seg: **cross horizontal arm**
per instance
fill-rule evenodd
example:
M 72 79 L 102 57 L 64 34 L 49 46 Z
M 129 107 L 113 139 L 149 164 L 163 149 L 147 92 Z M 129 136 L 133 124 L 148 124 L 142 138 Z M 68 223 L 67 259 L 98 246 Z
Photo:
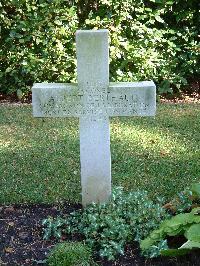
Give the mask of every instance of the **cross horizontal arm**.
M 33 115 L 36 117 L 77 117 L 90 115 L 125 116 L 154 116 L 156 108 L 156 89 L 155 84 L 151 81 L 145 81 L 143 82 L 128 82 L 110 83 L 109 87 L 104 95 L 99 91 L 95 91 L 85 95 L 83 91 L 79 89 L 77 84 L 57 83 L 35 83 L 32 89 L 33 99 Z M 99 108 L 99 103 L 101 100 L 101 105 Z M 103 98 L 103 108 L 102 105 L 102 96 Z M 97 113 L 100 109 L 101 114 Z
M 84 95 L 78 88 L 77 84 L 65 83 L 35 83 L 32 88 L 32 94 L 33 116 L 36 117 L 79 117 L 79 112 L 81 109 L 81 103 L 80 98 Z
M 154 116 L 156 109 L 156 89 L 155 84 L 151 81 L 145 81 L 141 82 L 128 82 L 110 83 L 107 93 L 108 106 L 107 111 L 109 116 Z

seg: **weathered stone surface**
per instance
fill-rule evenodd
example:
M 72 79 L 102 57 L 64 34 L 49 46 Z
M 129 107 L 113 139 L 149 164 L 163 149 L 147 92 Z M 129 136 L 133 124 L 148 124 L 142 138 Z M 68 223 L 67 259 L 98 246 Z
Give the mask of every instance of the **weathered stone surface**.
M 77 85 L 73 84 L 45 83 L 36 83 L 32 88 L 32 98 L 33 112 L 33 116 L 38 117 L 79 117 L 82 106 L 80 100 L 83 94 L 79 89 L 78 91 Z
M 78 31 L 76 36 L 77 48 L 77 61 L 78 83 L 80 89 L 84 91 L 83 104 L 90 112 L 84 116 L 80 116 L 80 147 L 81 169 L 82 201 L 83 205 L 93 202 L 103 202 L 109 199 L 111 192 L 111 168 L 110 145 L 110 141 L 109 120 L 108 116 L 103 117 L 106 113 L 104 106 L 105 100 L 106 102 L 107 89 L 109 85 L 109 73 L 108 40 L 108 30 L 101 30 L 99 31 Z M 92 115 L 91 111 L 95 111 Z
M 35 83 L 32 90 L 33 100 L 33 115 L 36 117 L 80 117 L 80 146 L 81 168 L 82 202 L 84 206 L 93 202 L 104 202 L 108 200 L 111 194 L 111 173 L 110 140 L 109 116 L 154 116 L 156 108 L 156 89 L 153 81 L 109 83 L 109 68 L 108 45 L 108 30 L 88 31 L 77 31 L 76 37 L 77 49 L 77 62 L 78 84 Z
M 151 81 L 143 81 L 145 82 L 110 83 L 108 88 L 104 94 L 100 93 L 101 89 L 95 90 L 93 88 L 87 93 L 83 90 L 79 90 L 78 84 L 60 84 L 54 83 L 50 84 L 46 83 L 36 83 L 33 87 L 33 115 L 39 117 L 68 117 L 95 116 L 136 116 L 154 116 L 156 108 L 156 89 L 154 83 Z
M 108 101 L 107 106 L 107 112 L 109 116 L 154 116 L 156 109 L 156 89 L 155 84 L 151 81 L 146 81 L 142 82 L 130 82 L 110 83 L 107 93 L 107 97 Z

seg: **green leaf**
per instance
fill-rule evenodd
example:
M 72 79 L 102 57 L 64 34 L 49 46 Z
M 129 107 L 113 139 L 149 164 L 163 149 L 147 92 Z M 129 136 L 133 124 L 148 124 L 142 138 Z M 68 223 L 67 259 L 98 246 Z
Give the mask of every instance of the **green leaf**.
M 179 249 L 179 250 L 190 249 L 196 248 L 200 248 L 200 242 L 188 240 L 187 242 L 182 245 Z
M 199 207 L 192 209 L 191 214 L 196 215 L 200 215 L 200 207 Z M 198 219 L 198 221 L 196 223 L 200 222 L 200 219 Z M 199 218 L 200 218 L 200 217 L 199 216 Z
M 200 199 L 200 183 L 195 183 L 197 184 L 193 184 L 191 188 L 191 190 L 194 196 L 199 197 Z
M 160 22 L 161 23 L 165 23 L 165 21 L 158 15 L 155 16 L 156 21 Z
M 62 21 L 56 20 L 55 19 L 54 23 L 59 26 L 63 25 L 62 24 Z
M 9 66 L 7 69 L 6 67 L 5 73 L 10 73 L 12 70 L 11 66 L 10 68 Z
M 161 255 L 166 256 L 181 256 L 186 254 L 190 251 L 187 249 L 169 249 L 167 250 L 161 250 L 160 253 Z
M 169 80 L 164 80 L 160 83 L 159 92 L 162 93 L 166 93 L 172 91 L 170 89 L 170 85 L 171 85 Z
M 161 224 L 159 229 L 152 231 L 148 238 L 145 239 L 141 241 L 140 246 L 142 250 L 146 250 L 148 249 L 157 242 L 166 237 L 167 235 L 172 236 L 178 235 L 180 233 L 184 233 L 186 229 L 187 231 L 189 226 L 196 223 L 196 224 L 200 224 L 200 216 L 195 214 L 200 208 L 195 208 L 189 213 L 187 213 L 179 214 L 175 216 L 168 220 L 166 220 Z
M 185 233 L 185 237 L 189 240 L 194 241 L 198 241 L 199 243 L 199 247 L 200 245 L 200 223 L 198 224 L 194 224 L 191 226 L 190 227 Z
M 19 100 L 21 100 L 23 96 L 23 92 L 19 89 L 17 91 L 17 96 Z

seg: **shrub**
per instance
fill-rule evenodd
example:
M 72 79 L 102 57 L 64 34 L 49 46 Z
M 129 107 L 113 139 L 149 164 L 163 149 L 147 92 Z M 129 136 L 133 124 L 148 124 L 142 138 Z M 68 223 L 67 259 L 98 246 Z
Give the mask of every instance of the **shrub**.
M 124 247 L 127 242 L 135 240 L 136 241 L 140 241 L 150 233 L 154 229 L 158 227 L 161 221 L 169 216 L 162 207 L 160 203 L 155 203 L 149 199 L 147 193 L 142 191 L 130 192 L 124 192 L 121 188 L 117 188 L 113 191 L 111 200 L 107 203 L 103 204 L 92 204 L 82 210 L 71 213 L 70 216 L 65 219 L 58 218 L 54 220 L 50 219 L 46 220 L 42 223 L 46 226 L 45 231 L 45 237 L 50 237 L 52 233 L 56 236 L 58 234 L 52 228 L 59 232 L 58 236 L 62 233 L 72 234 L 77 233 L 81 233 L 85 238 L 86 243 L 102 257 L 106 257 L 110 260 L 114 259 L 116 255 L 124 253 Z M 52 225 L 56 223 L 56 227 Z
M 75 77 L 75 32 L 78 27 L 78 22 L 76 13 L 76 9 L 70 2 L 64 1 L 44 1 L 19 1 L 9 0 L 0 2 L 0 27 L 1 31 L 0 44 L 0 91 L 11 93 L 16 92 L 22 96 L 29 91 L 34 82 L 42 82 L 46 81 L 51 82 L 66 82 L 73 81 Z
M 160 1 L 150 0 L 145 1 L 139 0 L 114 0 L 84 1 L 71 0 L 67 1 L 57 0 L 37 0 L 31 1 L 1 0 L 0 5 L 0 91 L 9 93 L 16 92 L 20 95 L 27 93 L 34 82 L 67 82 L 76 80 L 75 39 L 75 30 L 80 29 L 92 29 L 107 28 L 110 33 L 110 75 L 112 81 L 139 81 L 145 79 L 154 80 L 158 86 L 158 92 L 163 93 L 182 90 L 188 81 L 194 80 L 198 82 L 200 74 L 198 64 L 199 48 L 198 39 L 199 15 L 198 0 L 189 1 L 175 0 Z
M 91 250 L 85 245 L 81 243 L 75 242 L 70 242 L 72 243 L 67 242 L 63 242 L 56 245 L 50 253 L 47 260 L 47 264 L 50 266 L 90 266 L 95 264 L 92 261 L 91 254 Z

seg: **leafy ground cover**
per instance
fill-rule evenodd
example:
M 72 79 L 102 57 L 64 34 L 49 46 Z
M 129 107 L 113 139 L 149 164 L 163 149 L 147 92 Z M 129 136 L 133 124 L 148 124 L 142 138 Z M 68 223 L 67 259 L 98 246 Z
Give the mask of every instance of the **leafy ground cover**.
M 48 203 L 65 201 L 80 202 L 80 194 L 81 190 L 80 183 L 79 138 L 77 119 L 45 119 L 33 118 L 30 105 L 2 105 L 0 107 L 0 163 L 1 169 L 0 192 L 0 204 L 25 203 Z M 168 200 L 173 197 L 176 192 L 181 191 L 192 183 L 200 182 L 200 163 L 199 159 L 200 141 L 199 133 L 200 129 L 200 104 L 159 104 L 156 118 L 111 118 L 111 125 L 112 176 L 114 185 L 122 186 L 127 190 L 146 189 L 152 197 L 163 196 Z

